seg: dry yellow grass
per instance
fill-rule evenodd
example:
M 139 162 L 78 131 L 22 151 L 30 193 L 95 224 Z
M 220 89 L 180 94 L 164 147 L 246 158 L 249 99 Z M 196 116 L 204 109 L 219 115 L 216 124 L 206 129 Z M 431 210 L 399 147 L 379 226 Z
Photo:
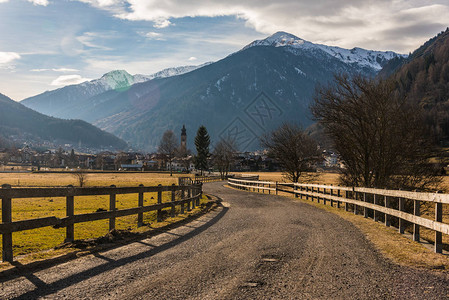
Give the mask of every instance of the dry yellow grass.
M 88 174 L 86 186 L 108 186 L 113 184 L 117 186 L 137 186 L 142 183 L 147 186 L 164 185 L 170 185 L 177 182 L 178 174 L 172 177 L 168 174 L 158 173 L 92 173 Z M 15 256 L 31 253 L 45 249 L 49 249 L 63 242 L 65 237 L 65 228 L 57 229 L 50 227 L 36 229 L 13 233 L 13 251 Z M 64 217 L 66 213 L 65 198 L 61 197 L 49 197 L 45 198 L 12 199 L 12 220 L 16 221 L 49 216 Z M 65 186 L 71 184 L 76 185 L 76 179 L 73 175 L 65 173 L 58 174 L 52 173 L 0 173 L 0 185 L 6 183 L 16 186 Z M 75 198 L 75 214 L 80 214 L 94 212 L 100 209 L 109 210 L 109 196 L 83 196 Z M 75 224 L 75 239 L 84 239 L 100 237 L 108 233 L 108 220 Z M 137 207 L 138 197 L 136 193 L 126 195 L 117 195 L 116 202 L 117 209 Z M 137 230 L 137 215 L 116 218 L 116 229 L 122 229 Z M 144 198 L 144 205 L 156 204 L 157 200 L 157 193 L 145 193 Z M 144 213 L 144 223 L 150 224 L 155 222 L 156 212 Z M 163 202 L 170 201 L 171 197 L 170 192 L 163 192 Z
M 87 179 L 86 186 L 108 186 L 113 184 L 117 186 L 135 186 L 142 184 L 150 186 L 151 185 L 163 184 L 164 185 L 177 184 L 177 178 L 180 176 L 187 176 L 184 174 L 175 174 L 171 177 L 169 174 L 163 173 L 106 173 L 97 172 L 99 173 L 87 173 Z M 13 186 L 62 186 L 72 185 L 77 186 L 78 184 L 76 177 L 69 173 L 0 173 L 0 185 L 5 184 L 10 184 Z
M 323 172 L 321 173 L 305 173 L 302 175 L 301 182 L 313 183 L 320 184 L 329 184 L 338 185 L 338 175 L 340 174 L 334 173 L 327 173 Z M 259 175 L 259 179 L 265 181 L 269 181 L 288 182 L 284 175 L 284 173 L 280 172 L 238 172 L 234 174 L 249 175 Z

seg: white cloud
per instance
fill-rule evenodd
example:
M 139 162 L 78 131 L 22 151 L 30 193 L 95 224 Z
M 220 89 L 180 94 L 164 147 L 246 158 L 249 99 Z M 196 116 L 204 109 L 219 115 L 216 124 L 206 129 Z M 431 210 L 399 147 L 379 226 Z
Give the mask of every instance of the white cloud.
M 18 53 L 12 52 L 0 52 L 0 64 L 6 64 L 10 63 L 15 60 L 20 59 L 21 57 Z
M 78 0 L 81 2 L 87 3 L 97 7 L 107 7 L 115 5 L 120 3 L 122 1 L 112 0 Z
M 52 69 L 52 71 L 57 72 L 76 72 L 80 71 L 78 69 L 66 68 L 56 68 Z
M 428 1 L 424 0 L 387 0 L 369 1 L 347 0 L 322 0 L 318 1 L 294 0 L 279 0 L 275 2 L 271 0 L 230 0 L 226 1 L 218 0 L 197 0 L 193 1 L 183 0 L 160 1 L 136 0 L 109 1 L 109 6 L 102 5 L 99 0 L 82 0 L 98 7 L 109 10 L 117 17 L 129 20 L 141 20 L 153 22 L 156 28 L 162 28 L 171 25 L 170 20 L 186 17 L 203 17 L 234 16 L 245 21 L 246 25 L 264 34 L 271 34 L 280 30 L 289 32 L 310 41 L 336 45 L 349 48 L 356 46 L 378 49 L 389 49 L 407 52 L 417 47 L 425 40 L 446 28 L 449 11 L 449 5 L 447 0 Z M 398 31 L 404 33 L 399 36 L 390 34 Z M 421 26 L 425 29 L 416 31 L 417 26 Z
M 76 72 L 80 71 L 78 69 L 64 68 L 53 68 L 51 69 L 32 69 L 29 71 L 34 72 L 48 72 L 46 71 L 60 72 L 64 73 L 65 72 Z
M 187 60 L 192 61 L 198 60 L 197 59 L 197 58 L 192 56 L 193 57 L 191 57 Z
M 162 34 L 155 32 L 148 32 L 143 34 L 144 36 L 150 39 L 162 40 Z
M 84 78 L 79 75 L 64 75 L 60 76 L 51 82 L 51 85 L 54 86 L 63 86 L 77 84 L 87 81 L 91 80 L 90 79 Z
M 49 3 L 49 1 L 47 0 L 28 0 L 28 2 L 30 2 L 34 4 L 35 5 L 47 6 Z
M 159 29 L 169 27 L 167 26 L 173 25 L 169 20 L 165 19 L 166 20 L 155 20 L 155 24 L 152 26 Z
M 9 1 L 10 0 L 0 0 L 0 3 L 5 3 Z

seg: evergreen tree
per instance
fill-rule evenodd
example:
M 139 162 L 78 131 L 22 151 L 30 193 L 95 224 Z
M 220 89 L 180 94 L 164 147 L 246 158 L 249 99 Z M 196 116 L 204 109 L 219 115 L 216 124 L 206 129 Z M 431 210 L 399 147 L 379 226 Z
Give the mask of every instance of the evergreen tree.
M 209 156 L 209 152 L 210 138 L 208 133 L 206 127 L 202 125 L 198 128 L 197 134 L 195 138 L 195 144 L 197 152 L 197 154 L 195 158 L 195 168 L 201 170 L 201 175 L 203 171 L 208 169 L 208 162 L 207 160 Z

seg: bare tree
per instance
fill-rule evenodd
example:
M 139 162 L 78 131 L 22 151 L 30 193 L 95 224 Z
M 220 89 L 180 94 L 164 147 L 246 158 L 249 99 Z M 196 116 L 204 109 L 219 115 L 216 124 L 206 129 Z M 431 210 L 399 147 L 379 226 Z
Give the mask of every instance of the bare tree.
M 172 163 L 174 158 L 175 158 L 179 145 L 178 146 L 178 141 L 175 135 L 172 130 L 168 130 L 166 131 L 165 131 L 161 139 L 159 146 L 159 153 L 163 154 L 166 158 L 169 164 L 170 174 L 171 177 L 172 175 Z
M 277 129 L 268 134 L 265 134 L 261 139 L 261 143 L 268 151 L 269 155 L 275 158 L 285 172 L 287 179 L 293 182 L 298 182 L 302 172 L 309 170 L 314 164 L 320 160 L 320 156 L 317 143 L 302 130 L 299 126 L 293 124 L 285 123 Z
M 237 151 L 237 147 L 235 141 L 230 139 L 221 139 L 215 146 L 212 155 L 212 163 L 219 171 L 222 179 L 224 179 L 228 176 L 228 172 L 229 172 L 232 165 L 235 160 L 235 152 Z
M 345 166 L 340 180 L 347 185 L 384 188 L 425 189 L 439 181 L 429 163 L 429 158 L 435 154 L 426 132 L 420 108 L 409 102 L 396 91 L 394 81 L 378 81 L 358 76 L 351 78 L 347 75 L 337 75 L 332 85 L 318 89 L 312 108 L 315 117 L 325 129 L 333 142 L 334 146 Z
M 119 170 L 120 166 L 125 163 L 127 162 L 128 158 L 128 154 L 124 152 L 119 152 L 115 157 L 114 162 L 116 170 Z
M 5 152 L 6 153 L 0 153 L 0 162 L 4 165 L 6 166 L 9 162 L 10 158 L 10 157 L 9 153 Z
M 104 168 L 105 158 L 105 154 L 103 153 L 98 153 L 96 157 L 96 167 L 97 169 L 101 169 L 103 172 Z
M 82 169 L 77 169 L 77 170 L 72 173 L 72 174 L 76 179 L 80 187 L 86 186 L 85 185 L 87 181 L 87 177 L 88 175 L 86 171 Z

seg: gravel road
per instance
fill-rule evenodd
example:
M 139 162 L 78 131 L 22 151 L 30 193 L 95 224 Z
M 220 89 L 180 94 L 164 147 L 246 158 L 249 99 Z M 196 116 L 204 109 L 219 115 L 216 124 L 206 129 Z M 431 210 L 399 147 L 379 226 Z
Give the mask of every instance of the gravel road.
M 449 276 L 398 266 L 390 263 L 380 256 L 359 230 L 350 223 L 333 214 L 287 198 L 239 191 L 224 187 L 222 183 L 211 183 L 204 186 L 205 192 L 219 197 L 223 202 L 220 207 L 188 224 L 150 238 L 31 272 L 8 278 L 0 274 L 1 299 L 171 299 L 400 299 L 443 299 L 449 297 Z

